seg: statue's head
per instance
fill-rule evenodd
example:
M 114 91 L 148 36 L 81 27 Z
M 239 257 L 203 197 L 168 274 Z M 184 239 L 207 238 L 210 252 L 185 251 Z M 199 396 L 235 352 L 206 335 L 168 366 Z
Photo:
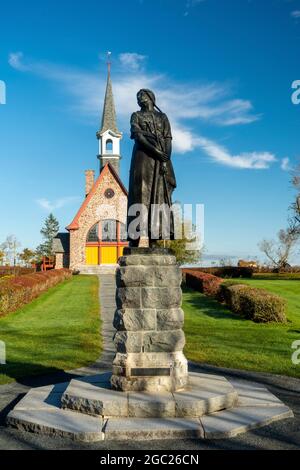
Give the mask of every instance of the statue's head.
M 139 105 L 140 106 L 144 105 L 148 103 L 152 103 L 154 107 L 156 101 L 154 93 L 151 90 L 147 89 L 142 89 L 138 91 L 137 96 L 137 101 Z

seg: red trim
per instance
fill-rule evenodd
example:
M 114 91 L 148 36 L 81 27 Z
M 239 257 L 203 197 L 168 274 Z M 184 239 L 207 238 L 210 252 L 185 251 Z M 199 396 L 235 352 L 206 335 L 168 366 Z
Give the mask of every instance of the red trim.
M 91 190 L 83 202 L 72 222 L 65 228 L 69 231 L 74 230 L 79 230 L 79 224 L 78 222 L 81 215 L 87 206 L 89 202 L 95 193 L 104 176 L 109 171 L 113 176 L 118 184 L 125 195 L 127 197 L 128 194 L 126 189 L 118 175 L 110 163 L 107 163 L 102 170 L 98 178 L 94 184 Z

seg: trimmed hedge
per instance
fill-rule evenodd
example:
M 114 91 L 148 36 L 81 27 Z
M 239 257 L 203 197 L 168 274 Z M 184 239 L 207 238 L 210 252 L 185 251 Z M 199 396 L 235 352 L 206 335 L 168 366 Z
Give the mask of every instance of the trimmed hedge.
M 0 266 L 0 278 L 3 276 L 14 275 L 18 275 L 16 276 L 32 273 L 36 272 L 34 268 L 30 268 L 17 266 L 16 267 L 10 266 Z
M 279 268 L 268 267 L 262 266 L 264 267 L 259 267 L 259 268 L 255 270 L 255 272 L 260 273 L 272 273 L 276 274 L 277 273 L 291 273 L 289 274 L 296 273 L 300 273 L 300 266 L 291 266 L 283 268 L 283 267 L 279 269 Z
M 225 266 L 223 267 L 191 268 L 185 269 L 192 272 L 199 272 L 204 273 L 211 274 L 218 277 L 227 278 L 251 278 L 255 269 L 248 267 Z
M 255 288 L 245 285 L 223 285 L 224 300 L 227 306 L 235 313 L 253 321 L 258 323 L 277 322 L 281 323 L 286 322 L 285 310 L 286 308 L 286 303 L 285 299 L 261 289 Z
M 286 317 L 285 313 L 286 307 L 286 301 L 280 297 L 262 289 L 254 288 L 244 284 L 237 284 L 233 282 L 226 282 L 222 279 L 207 273 L 203 273 L 184 269 L 183 274 L 187 286 L 193 289 L 213 297 L 220 302 L 225 303 L 230 310 L 239 315 L 258 323 L 277 322 L 286 322 Z
M 187 286 L 193 289 L 203 293 L 209 296 L 216 297 L 220 289 L 220 285 L 223 283 L 223 279 L 222 279 L 210 274 L 191 270 L 184 269 L 185 282 Z
M 3 316 L 18 309 L 31 301 L 50 288 L 65 280 L 70 278 L 72 276 L 72 272 L 67 269 L 60 269 L 58 270 L 51 270 L 47 272 L 42 272 L 22 275 L 10 278 L 0 283 L 0 316 Z

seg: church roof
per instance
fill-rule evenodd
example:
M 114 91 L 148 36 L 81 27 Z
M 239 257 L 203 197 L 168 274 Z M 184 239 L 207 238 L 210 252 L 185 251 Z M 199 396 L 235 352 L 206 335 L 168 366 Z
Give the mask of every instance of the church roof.
M 69 242 L 70 244 L 69 237 L 69 233 L 65 232 L 59 232 L 53 240 L 52 248 L 54 253 L 69 253 Z
M 110 73 L 110 70 L 108 70 L 108 74 L 107 81 L 105 97 L 104 102 L 103 113 L 102 117 L 101 128 L 97 134 L 102 135 L 105 131 L 110 130 L 117 134 L 122 135 L 118 129 L 117 125 L 116 114 L 112 89 L 112 85 Z
M 102 170 L 100 174 L 89 193 L 83 202 L 76 215 L 70 225 L 65 228 L 68 230 L 75 230 L 79 229 L 79 224 L 78 222 L 81 215 L 87 206 L 94 195 L 98 187 L 102 182 L 105 175 L 109 172 L 111 173 L 123 192 L 126 198 L 128 194 L 126 189 L 117 173 L 111 164 L 107 163 Z

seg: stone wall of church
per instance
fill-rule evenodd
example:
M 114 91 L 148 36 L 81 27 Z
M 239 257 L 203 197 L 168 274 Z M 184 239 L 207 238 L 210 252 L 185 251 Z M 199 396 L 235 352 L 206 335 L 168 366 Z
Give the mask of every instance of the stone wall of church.
M 56 253 L 55 260 L 55 269 L 62 269 L 64 267 L 63 264 L 63 253 Z
M 69 268 L 69 254 L 67 253 L 56 253 L 55 258 L 55 269 Z
M 111 173 L 108 168 L 103 175 L 102 180 L 89 202 L 87 206 L 81 214 L 78 222 L 80 229 L 70 231 L 70 269 L 79 269 L 81 265 L 85 265 L 85 251 L 87 234 L 92 226 L 101 220 L 108 219 L 115 219 L 121 221 L 122 223 L 126 223 L 127 206 L 127 198 Z M 107 188 L 112 188 L 115 194 L 112 198 L 106 198 L 104 193 Z

